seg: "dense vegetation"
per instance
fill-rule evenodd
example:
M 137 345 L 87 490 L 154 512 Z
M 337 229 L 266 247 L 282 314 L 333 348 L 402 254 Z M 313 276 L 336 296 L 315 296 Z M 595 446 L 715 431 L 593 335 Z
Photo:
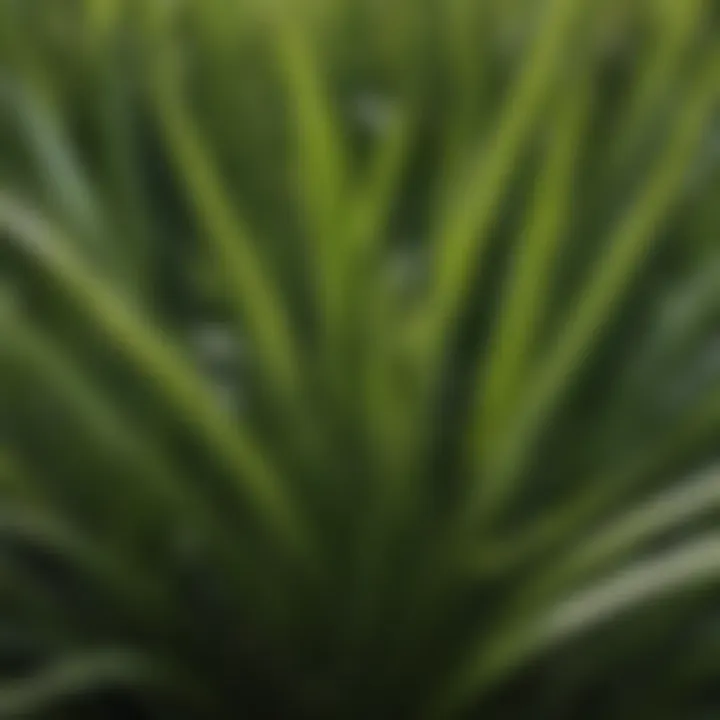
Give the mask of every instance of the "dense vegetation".
M 720 327 L 720 42 L 717 6 L 708 0 L 174 0 L 0 0 L 0 717 L 93 718 L 496 718 L 700 720 L 720 713 L 719 535 Z

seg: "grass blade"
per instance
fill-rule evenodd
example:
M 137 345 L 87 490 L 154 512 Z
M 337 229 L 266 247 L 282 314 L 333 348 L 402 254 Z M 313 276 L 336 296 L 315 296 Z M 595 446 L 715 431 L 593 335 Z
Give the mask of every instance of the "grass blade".
M 517 425 L 508 431 L 506 440 L 488 457 L 484 477 L 492 486 L 492 510 L 506 503 L 514 492 L 519 474 L 537 440 L 537 436 L 581 368 L 585 358 L 602 331 L 613 319 L 618 308 L 631 288 L 633 280 L 658 238 L 657 229 L 678 200 L 690 160 L 720 96 L 720 55 L 713 53 L 702 76 L 688 99 L 674 134 L 658 164 L 656 171 L 642 194 L 627 213 L 607 243 L 607 247 L 563 328 L 556 345 L 542 363 L 528 390 L 525 408 L 520 413 Z
M 260 243 L 227 195 L 220 173 L 199 128 L 193 121 L 170 71 L 160 66 L 153 84 L 154 102 L 171 158 L 187 189 L 188 197 L 206 234 L 206 239 L 211 248 L 240 323 L 248 328 L 263 367 L 270 378 L 270 389 L 296 411 L 302 395 L 299 352 L 282 298 L 261 258 Z
M 514 260 L 503 290 L 504 299 L 496 320 L 496 329 L 489 343 L 489 359 L 480 361 L 476 379 L 477 397 L 474 419 L 470 423 L 471 439 L 475 455 L 472 465 L 479 471 L 484 454 L 497 440 L 523 391 L 530 369 L 530 356 L 544 315 L 543 309 L 552 281 L 552 272 L 566 236 L 564 230 L 569 218 L 574 173 L 581 150 L 580 146 L 591 107 L 591 89 L 585 77 L 573 91 L 565 90 L 542 170 L 537 178 L 534 198 L 520 241 L 514 251 Z M 483 491 L 489 490 L 489 484 L 483 484 Z
M 593 585 L 556 603 L 549 609 L 535 607 L 530 618 L 520 619 L 513 617 L 510 622 L 512 629 L 500 632 L 495 643 L 484 638 L 480 646 L 453 676 L 448 686 L 442 689 L 429 717 L 447 717 L 457 714 L 470 702 L 496 685 L 514 669 L 554 646 L 591 631 L 618 616 L 645 604 L 680 593 L 699 584 L 714 580 L 720 573 L 720 536 L 714 532 L 647 560 L 640 561 Z
M 443 218 L 435 237 L 437 277 L 429 311 L 431 320 L 429 330 L 431 347 L 437 352 L 446 332 L 468 290 L 468 286 L 477 269 L 490 236 L 489 231 L 508 186 L 509 181 L 518 159 L 530 140 L 538 116 L 555 81 L 560 61 L 584 4 L 575 0 L 553 0 L 548 7 L 531 54 L 527 59 L 498 121 L 495 136 L 485 142 L 473 166 L 465 187 L 459 189 L 454 203 Z
M 0 225 L 9 235 L 9 241 L 31 261 L 39 266 L 46 274 L 70 299 L 78 312 L 91 322 L 94 328 L 130 360 L 139 373 L 151 381 L 158 392 L 198 433 L 232 474 L 242 498 L 250 502 L 254 510 L 284 548 L 293 555 L 307 556 L 309 537 L 295 507 L 254 439 L 228 416 L 217 404 L 212 392 L 158 329 L 147 324 L 131 307 L 115 296 L 101 280 L 75 256 L 60 234 L 40 218 L 4 194 L 0 200 Z

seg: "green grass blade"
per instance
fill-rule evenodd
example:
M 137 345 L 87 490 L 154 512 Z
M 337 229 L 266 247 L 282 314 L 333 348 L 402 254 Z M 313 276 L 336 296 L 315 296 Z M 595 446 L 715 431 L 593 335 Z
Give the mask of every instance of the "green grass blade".
M 350 203 L 352 207 L 347 257 L 345 268 L 346 278 L 356 268 L 377 268 L 385 254 L 388 223 L 397 200 L 404 172 L 407 168 L 416 128 L 410 108 L 395 108 L 371 157 L 368 169 L 357 184 Z M 375 288 L 371 282 L 365 285 L 368 295 Z
M 584 3 L 577 0 L 554 0 L 548 7 L 533 48 L 523 67 L 498 121 L 495 135 L 486 141 L 472 167 L 466 185 L 458 189 L 454 202 L 442 219 L 434 240 L 435 244 L 437 275 L 429 311 L 430 315 L 429 340 L 436 353 L 469 288 L 469 283 L 477 270 L 490 236 L 490 229 L 509 184 L 516 163 L 531 139 L 535 125 L 549 93 L 555 83 L 560 62 Z
M 211 391 L 160 330 L 149 324 L 128 305 L 119 298 L 73 253 L 61 234 L 25 207 L 3 195 L 0 199 L 0 225 L 9 236 L 9 241 L 31 261 L 39 266 L 56 286 L 73 302 L 77 312 L 86 318 L 98 333 L 114 345 L 152 385 L 159 395 L 189 423 L 226 468 L 232 472 L 242 499 L 249 502 L 261 520 L 285 549 L 295 555 L 307 557 L 309 538 L 307 529 L 298 516 L 298 511 L 256 441 L 219 407 Z
M 508 431 L 506 439 L 488 459 L 485 469 L 487 481 L 492 484 L 492 507 L 505 504 L 515 491 L 518 475 L 535 443 L 537 436 L 561 400 L 602 331 L 611 322 L 658 237 L 657 230 L 678 200 L 690 161 L 697 150 L 700 135 L 706 128 L 720 94 L 720 56 L 713 54 L 697 84 L 688 98 L 674 133 L 646 187 L 607 242 L 607 249 L 598 260 L 593 273 L 570 312 L 556 345 L 542 363 L 528 390 L 525 407 L 520 411 L 518 423 Z
M 21 318 L 0 313 L 0 331 L 7 341 L 0 351 L 0 359 L 6 359 L 20 368 L 22 372 L 36 378 L 38 388 L 46 388 L 49 395 L 58 397 L 94 441 L 105 447 L 112 448 L 114 454 L 139 472 L 143 479 L 141 483 L 126 482 L 125 493 L 139 493 L 138 502 L 151 502 L 157 509 L 171 516 L 177 512 L 189 520 L 211 529 L 217 522 L 208 518 L 203 508 L 206 501 L 198 496 L 194 484 L 164 456 L 159 445 L 123 417 L 120 411 L 60 347 Z
M 313 29 L 301 10 L 298 16 L 286 9 L 273 10 L 271 42 L 285 86 L 289 110 L 289 123 L 296 160 L 295 177 L 313 258 L 315 286 L 318 292 L 319 314 L 331 334 L 338 332 L 342 318 L 339 313 L 342 309 L 342 268 L 347 249 L 338 228 L 342 226 L 342 214 L 347 208 L 349 174 L 347 153 L 338 118 L 331 102 L 329 88 L 316 49 L 319 43 L 311 35 Z
M 478 566 L 509 567 L 540 555 L 572 538 L 622 501 L 634 491 L 662 477 L 666 468 L 675 467 L 692 453 L 694 449 L 705 446 L 717 435 L 720 428 L 720 393 L 717 389 L 686 412 L 671 428 L 637 451 L 618 468 L 601 470 L 597 476 L 584 482 L 576 492 L 548 511 L 542 512 L 537 519 L 530 521 L 506 546 L 489 544 Z
M 85 173 L 62 126 L 61 118 L 48 101 L 42 101 L 38 94 L 24 86 L 4 86 L 4 104 L 9 105 L 17 119 L 17 126 L 34 162 L 35 174 L 44 190 L 48 204 L 63 221 L 73 228 L 84 252 L 97 257 L 107 256 L 109 244 L 104 242 L 102 219 L 104 214 L 92 183 Z
M 611 566 L 652 541 L 702 518 L 716 514 L 720 508 L 720 471 L 714 467 L 700 474 L 698 478 L 690 479 L 657 494 L 639 506 L 623 512 L 559 557 L 551 567 L 540 573 L 540 577 L 533 585 L 533 590 L 526 591 L 526 596 L 535 599 L 550 596 Z
M 188 198 L 205 232 L 205 237 L 216 259 L 218 272 L 224 279 L 226 291 L 231 298 L 242 327 L 247 327 L 263 367 L 269 378 L 271 390 L 285 402 L 296 409 L 302 396 L 300 356 L 287 308 L 278 289 L 273 283 L 261 255 L 261 240 L 254 235 L 228 195 L 217 166 L 199 128 L 193 120 L 179 93 L 171 73 L 160 68 L 153 84 L 154 102 L 170 155 L 187 190 Z
M 503 300 L 495 321 L 496 327 L 489 343 L 488 359 L 481 359 L 477 374 L 475 418 L 470 422 L 471 441 L 476 455 L 471 465 L 480 470 L 484 454 L 502 434 L 507 421 L 523 392 L 531 367 L 530 357 L 540 328 L 557 258 L 567 237 L 564 231 L 568 221 L 573 197 L 572 186 L 591 105 L 591 91 L 587 78 L 583 77 L 579 87 L 564 90 L 542 169 L 537 178 L 533 202 L 525 223 L 503 291 Z M 487 483 L 482 489 L 489 490 Z
M 632 565 L 560 602 L 548 615 L 542 624 L 542 645 L 546 647 L 565 641 L 572 636 L 584 633 L 624 612 L 674 593 L 681 592 L 694 585 L 714 579 L 720 571 L 720 536 L 715 532 L 686 543 L 670 551 Z
M 0 683 L 0 716 L 7 718 L 19 718 L 34 717 L 54 710 L 73 700 L 86 699 L 96 693 L 114 689 L 142 686 L 156 687 L 166 682 L 156 667 L 139 654 L 126 651 L 106 650 L 69 655 L 56 661 L 29 677 Z
M 499 639 L 494 642 L 483 641 L 468 661 L 464 663 L 440 694 L 431 717 L 448 717 L 458 713 L 476 698 L 493 687 L 516 668 L 542 652 L 601 626 L 621 614 L 668 596 L 672 596 L 717 578 L 720 573 L 720 535 L 712 533 L 647 560 L 643 560 L 623 569 L 591 586 L 555 603 L 549 608 L 535 607 L 530 618 L 511 619 L 509 631 L 499 633 Z
M 611 157 L 613 170 L 620 167 L 642 140 L 648 126 L 656 119 L 662 99 L 667 96 L 668 88 L 676 81 L 683 62 L 697 37 L 698 28 L 706 18 L 708 8 L 705 0 L 689 0 L 688 2 L 659 4 L 655 30 L 659 36 L 643 65 L 632 89 L 632 95 L 628 101 L 616 145 Z
M 177 605 L 173 603 L 167 593 L 167 588 L 157 583 L 155 579 L 137 567 L 126 563 L 124 558 L 113 549 L 92 541 L 70 525 L 54 515 L 48 508 L 32 508 L 4 503 L 0 515 L 0 537 L 6 542 L 39 550 L 54 558 L 60 559 L 67 567 L 79 572 L 91 585 L 125 612 L 151 626 L 163 617 L 176 617 Z

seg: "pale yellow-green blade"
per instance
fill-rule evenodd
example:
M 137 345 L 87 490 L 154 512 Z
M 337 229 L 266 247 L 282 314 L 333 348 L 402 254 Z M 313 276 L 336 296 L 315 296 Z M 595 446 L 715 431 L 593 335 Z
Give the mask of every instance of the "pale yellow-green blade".
M 441 689 L 428 717 L 438 718 L 455 716 L 517 669 L 542 652 L 593 630 L 622 614 L 716 579 L 720 573 L 720 535 L 711 533 L 646 560 L 642 560 L 620 570 L 592 586 L 560 599 L 549 606 L 540 604 L 528 615 L 509 619 L 491 640 L 484 637 Z

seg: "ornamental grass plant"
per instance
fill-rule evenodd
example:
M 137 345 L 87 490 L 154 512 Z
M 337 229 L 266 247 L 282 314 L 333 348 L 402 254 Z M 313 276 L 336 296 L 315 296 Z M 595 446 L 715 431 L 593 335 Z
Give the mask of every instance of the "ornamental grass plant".
M 0 0 L 0 718 L 288 719 L 701 720 L 720 716 L 720 344 L 720 14 L 708 0 Z

